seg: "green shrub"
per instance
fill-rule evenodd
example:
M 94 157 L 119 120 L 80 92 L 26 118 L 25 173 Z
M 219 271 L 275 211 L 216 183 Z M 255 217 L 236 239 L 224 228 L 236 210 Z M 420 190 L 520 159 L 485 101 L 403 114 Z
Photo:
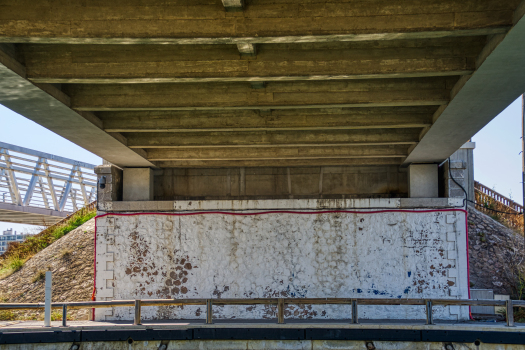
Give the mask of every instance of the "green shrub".
M 1 310 L 0 313 L 0 321 L 11 321 L 16 319 L 16 315 L 10 310 Z

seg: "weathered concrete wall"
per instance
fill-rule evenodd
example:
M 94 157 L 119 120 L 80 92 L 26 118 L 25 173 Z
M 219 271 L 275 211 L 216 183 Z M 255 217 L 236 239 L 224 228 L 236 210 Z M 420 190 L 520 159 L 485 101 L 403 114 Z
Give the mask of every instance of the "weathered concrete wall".
M 468 298 L 465 220 L 465 213 L 441 211 L 422 213 L 396 211 L 370 214 L 355 213 L 301 214 L 275 213 L 251 216 L 246 215 L 202 214 L 187 216 L 171 216 L 147 214 L 135 216 L 106 216 L 97 220 L 97 300 L 149 298 L 232 298 L 305 297 Z M 392 306 L 388 307 L 362 306 L 359 311 L 361 318 L 389 318 L 420 319 L 424 317 L 423 307 Z M 285 317 L 293 318 L 349 318 L 350 308 L 330 306 L 304 307 L 287 306 Z M 275 318 L 275 307 L 215 307 L 214 316 L 220 318 Z M 144 319 L 173 318 L 204 318 L 204 308 L 195 306 L 182 308 L 143 308 Z M 276 208 L 319 208 L 317 201 L 293 200 L 275 201 L 250 201 L 251 209 Z M 205 209 L 234 207 L 248 201 L 208 201 L 204 202 L 172 202 L 173 208 L 187 209 L 206 205 Z M 398 208 L 401 200 L 375 199 L 339 203 L 343 208 L 365 203 L 370 207 Z M 435 307 L 436 318 L 451 319 L 466 319 L 469 309 L 456 307 L 444 308 Z M 97 309 L 96 319 L 132 319 L 131 309 L 118 308 L 114 310 Z
M 329 167 L 275 168 L 241 168 L 219 169 L 186 169 L 166 168 L 156 173 L 154 184 L 155 188 L 155 200 L 194 199 L 259 199 L 302 198 L 389 198 L 406 197 L 408 192 L 407 171 L 396 166 L 367 166 L 355 167 Z

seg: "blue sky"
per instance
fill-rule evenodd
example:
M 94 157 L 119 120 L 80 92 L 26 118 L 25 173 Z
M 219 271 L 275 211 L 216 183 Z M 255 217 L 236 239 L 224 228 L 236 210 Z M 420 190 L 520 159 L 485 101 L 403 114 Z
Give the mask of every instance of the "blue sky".
M 521 166 L 521 96 L 477 134 L 472 138 L 476 145 L 474 160 L 475 164 L 474 176 L 476 180 L 506 196 L 510 196 L 515 202 L 522 203 Z M 0 141 L 82 161 L 94 164 L 102 164 L 101 158 L 87 151 L 50 131 L 0 105 Z M 0 231 L 13 227 L 20 232 L 27 226 L 0 222 Z

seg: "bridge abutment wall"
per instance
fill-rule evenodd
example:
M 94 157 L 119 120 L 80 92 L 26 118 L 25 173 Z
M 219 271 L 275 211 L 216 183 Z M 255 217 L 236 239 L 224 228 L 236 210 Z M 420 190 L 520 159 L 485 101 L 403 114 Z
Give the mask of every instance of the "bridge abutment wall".
M 179 298 L 264 298 L 287 297 L 320 298 L 329 297 L 352 298 L 468 298 L 468 283 L 465 214 L 456 208 L 462 204 L 461 199 L 418 199 L 381 198 L 377 199 L 310 199 L 105 202 L 97 220 L 96 249 L 96 278 L 97 300 Z M 362 306 L 359 310 L 359 318 L 382 319 L 424 319 L 424 306 Z M 289 306 L 285 310 L 286 318 L 350 319 L 350 306 Z M 263 319 L 276 317 L 275 306 L 215 306 L 214 318 Z M 177 307 L 145 307 L 142 312 L 143 319 L 201 319 L 205 317 L 205 309 L 198 306 Z M 96 320 L 132 320 L 132 308 L 96 309 Z M 468 318 L 468 307 L 434 307 L 436 319 L 459 320 Z M 327 209 L 349 209 L 345 213 Z M 414 213 L 413 208 L 426 209 Z

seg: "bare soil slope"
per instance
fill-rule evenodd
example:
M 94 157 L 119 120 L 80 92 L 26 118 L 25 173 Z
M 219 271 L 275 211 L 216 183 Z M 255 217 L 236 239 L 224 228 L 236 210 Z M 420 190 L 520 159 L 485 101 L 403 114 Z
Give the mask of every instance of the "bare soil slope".
M 26 261 L 23 267 L 11 275 L 0 281 L 0 301 L 7 303 L 31 303 L 44 302 L 44 292 L 45 284 L 43 276 L 46 271 L 53 271 L 52 298 L 53 302 L 68 301 L 90 301 L 93 288 L 94 235 L 95 223 L 93 218 L 53 243 Z M 34 310 L 28 311 L 23 310 L 15 312 L 16 318 L 28 320 L 33 319 L 43 319 L 43 310 Z M 86 320 L 91 309 L 83 309 L 79 310 L 69 310 L 67 319 L 78 320 Z M 53 314 L 54 319 L 60 319 L 61 311 L 56 310 Z

